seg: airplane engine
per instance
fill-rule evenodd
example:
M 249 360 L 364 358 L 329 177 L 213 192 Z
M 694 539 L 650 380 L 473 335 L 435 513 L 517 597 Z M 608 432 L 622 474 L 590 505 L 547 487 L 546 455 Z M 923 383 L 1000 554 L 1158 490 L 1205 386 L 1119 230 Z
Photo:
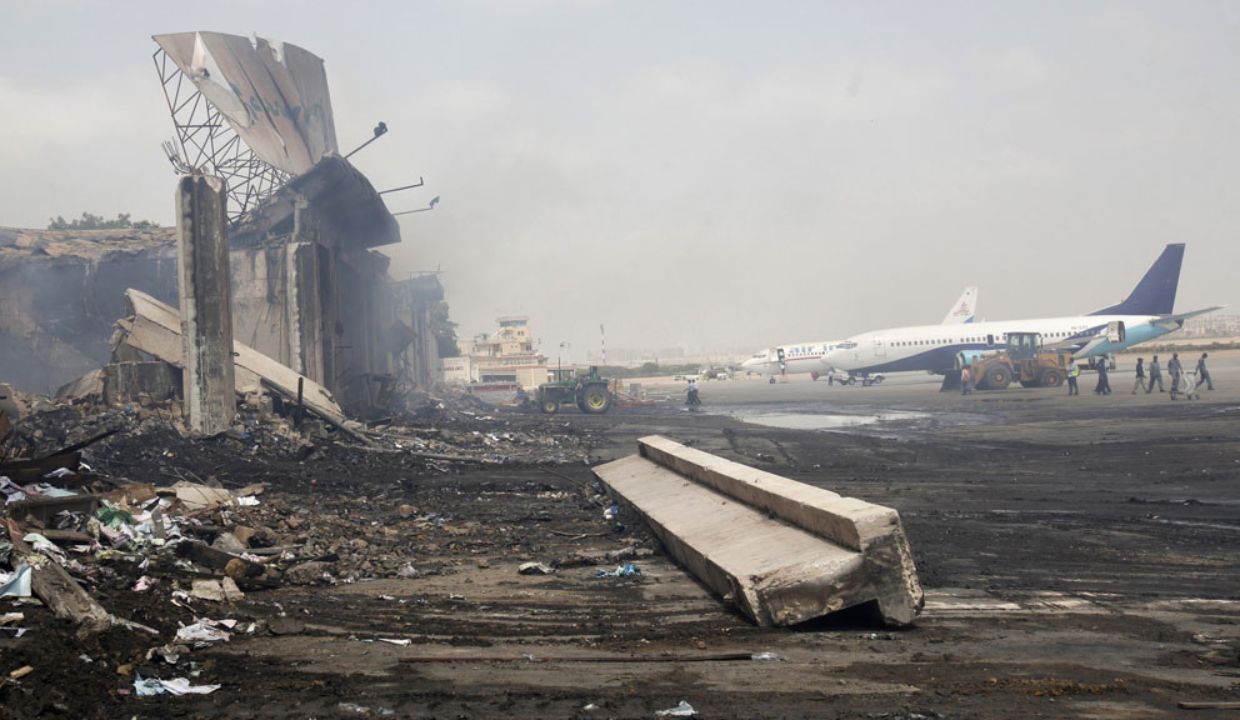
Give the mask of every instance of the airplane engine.
M 980 359 L 991 353 L 984 350 L 967 350 L 957 353 L 956 364 L 957 370 L 967 365 L 973 365 Z

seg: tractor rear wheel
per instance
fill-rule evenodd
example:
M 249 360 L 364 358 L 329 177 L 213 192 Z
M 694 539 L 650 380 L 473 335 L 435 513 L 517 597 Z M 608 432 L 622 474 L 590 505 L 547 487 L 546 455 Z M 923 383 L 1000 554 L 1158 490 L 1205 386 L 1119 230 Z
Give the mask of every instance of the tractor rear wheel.
M 578 396 L 578 401 L 584 411 L 593 414 L 605 413 L 610 409 L 612 402 L 612 396 L 605 385 L 590 385 L 583 389 Z
M 1042 387 L 1058 387 L 1062 385 L 1064 381 L 1064 375 L 1060 370 L 1053 368 L 1048 368 L 1043 371 L 1038 379 Z

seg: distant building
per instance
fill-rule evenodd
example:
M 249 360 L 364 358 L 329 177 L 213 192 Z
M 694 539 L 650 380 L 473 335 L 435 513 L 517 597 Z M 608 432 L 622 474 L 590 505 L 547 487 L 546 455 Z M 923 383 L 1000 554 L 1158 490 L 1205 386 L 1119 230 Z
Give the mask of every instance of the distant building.
M 526 388 L 532 388 L 547 381 L 547 358 L 534 350 L 534 340 L 529 328 L 527 316 L 505 316 L 497 319 L 498 330 L 490 334 L 482 334 L 460 342 L 461 356 L 441 359 L 442 377 L 444 382 L 450 384 L 493 383 L 514 383 Z
M 1211 313 L 1186 320 L 1181 331 L 1182 337 L 1206 338 L 1240 337 L 1240 315 Z

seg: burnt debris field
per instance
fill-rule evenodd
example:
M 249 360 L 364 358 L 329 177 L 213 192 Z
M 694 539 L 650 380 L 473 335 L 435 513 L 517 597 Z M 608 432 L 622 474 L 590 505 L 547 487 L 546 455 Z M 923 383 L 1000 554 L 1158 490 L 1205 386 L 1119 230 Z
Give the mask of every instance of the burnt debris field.
M 763 427 L 663 403 L 596 416 L 568 412 L 548 417 L 448 398 L 432 406 L 432 414 L 366 429 L 368 447 L 323 427 L 295 432 L 283 418 L 255 416 L 241 432 L 191 440 L 157 408 L 98 410 L 38 402 L 17 424 L 9 444 L 40 458 L 116 426 L 123 429 L 80 450 L 81 466 L 38 481 L 95 499 L 54 513 L 9 513 L 9 568 L 28 553 L 57 559 L 110 619 L 93 628 L 30 598 L 4 598 L 0 700 L 6 717 L 650 717 L 685 700 L 700 717 L 1165 717 L 1192 706 L 1199 717 L 1226 717 L 1240 678 L 1240 526 L 1236 517 L 1240 443 L 1235 402 L 1078 404 L 1032 391 L 968 403 L 961 421 L 906 420 L 836 433 Z M 589 467 L 631 453 L 638 437 L 653 433 L 790 478 L 899 509 L 926 595 L 925 610 L 910 629 L 884 629 L 863 612 L 849 611 L 789 629 L 759 628 L 677 566 L 630 509 L 613 505 Z M 892 386 L 859 401 L 941 412 L 950 400 L 918 387 Z

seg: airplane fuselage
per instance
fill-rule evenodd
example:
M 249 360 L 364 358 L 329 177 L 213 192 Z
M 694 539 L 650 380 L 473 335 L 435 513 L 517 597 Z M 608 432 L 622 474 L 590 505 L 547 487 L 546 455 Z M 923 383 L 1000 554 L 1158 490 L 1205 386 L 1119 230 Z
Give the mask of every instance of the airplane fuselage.
M 821 371 L 832 369 L 855 373 L 922 371 L 947 372 L 957 368 L 958 356 L 997 350 L 1004 346 L 1007 332 L 1041 332 L 1045 346 L 1080 344 L 1082 348 L 1073 354 L 1078 359 L 1113 353 L 1169 333 L 1181 327 L 1182 321 L 1147 315 L 1083 315 L 1077 316 L 1011 321 L 986 322 L 952 326 L 934 325 L 899 328 L 864 333 L 850 338 L 823 355 Z M 1126 329 L 1124 341 L 1089 342 L 1107 333 L 1108 323 L 1121 321 Z
M 840 341 L 827 341 L 812 343 L 799 343 L 775 347 L 758 353 L 743 362 L 741 366 L 745 371 L 772 377 L 781 375 L 814 374 L 823 372 L 822 359 L 825 353 L 833 350 Z M 780 356 L 782 350 L 782 362 Z

